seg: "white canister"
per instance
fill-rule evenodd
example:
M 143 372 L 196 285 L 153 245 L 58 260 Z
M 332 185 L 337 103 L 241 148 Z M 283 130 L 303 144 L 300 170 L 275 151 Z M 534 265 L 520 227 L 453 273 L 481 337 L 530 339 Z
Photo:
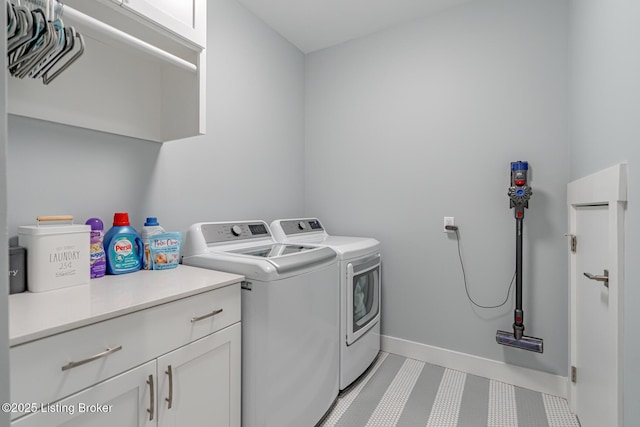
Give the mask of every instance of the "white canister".
M 36 225 L 26 226 L 19 226 L 18 231 L 19 245 L 27 248 L 27 287 L 30 292 L 41 292 L 71 286 L 88 284 L 90 279 L 90 226 L 73 224 L 73 216 L 42 216 L 37 218 Z

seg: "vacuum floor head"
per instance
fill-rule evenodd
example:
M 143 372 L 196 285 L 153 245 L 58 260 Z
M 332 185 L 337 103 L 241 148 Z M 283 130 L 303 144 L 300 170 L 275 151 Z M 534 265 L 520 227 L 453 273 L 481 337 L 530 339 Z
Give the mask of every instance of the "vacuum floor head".
M 523 335 L 521 339 L 516 339 L 513 333 L 504 331 L 498 330 L 496 334 L 496 340 L 498 344 L 504 345 L 525 350 L 541 353 L 543 353 L 543 340 L 539 338 L 526 336 Z

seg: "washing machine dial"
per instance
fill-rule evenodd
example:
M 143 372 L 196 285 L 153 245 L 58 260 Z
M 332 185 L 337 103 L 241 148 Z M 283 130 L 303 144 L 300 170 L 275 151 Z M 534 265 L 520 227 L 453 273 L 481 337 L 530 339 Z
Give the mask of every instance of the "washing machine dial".
M 306 223 L 302 221 L 301 220 L 298 224 L 298 228 L 301 230 L 305 230 L 307 227 Z
M 240 226 L 238 225 L 234 225 L 231 229 L 232 234 L 235 236 L 240 236 L 242 232 L 242 230 Z

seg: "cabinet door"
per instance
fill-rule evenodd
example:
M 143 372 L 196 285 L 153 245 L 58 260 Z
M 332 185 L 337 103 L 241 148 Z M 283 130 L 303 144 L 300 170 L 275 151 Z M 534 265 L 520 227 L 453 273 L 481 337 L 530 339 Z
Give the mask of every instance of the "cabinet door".
M 151 419 L 148 409 L 155 405 L 156 395 L 152 394 L 148 381 L 151 376 L 155 382 L 156 372 L 156 362 L 152 361 L 82 391 L 58 402 L 47 405 L 40 405 L 40 411 L 13 421 L 11 425 L 17 427 L 152 427 L 156 425 L 156 415 Z
M 122 6 L 140 15 L 193 42 L 200 47 L 206 47 L 206 0 L 122 0 Z
M 227 426 L 240 427 L 240 409 L 241 323 L 235 324 L 174 351 L 158 359 L 158 427 L 211 426 Z

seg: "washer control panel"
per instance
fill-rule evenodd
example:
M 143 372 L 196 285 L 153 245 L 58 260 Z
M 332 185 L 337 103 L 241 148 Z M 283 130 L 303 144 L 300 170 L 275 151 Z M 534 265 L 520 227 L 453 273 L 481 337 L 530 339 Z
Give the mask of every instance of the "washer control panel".
M 207 244 L 243 240 L 257 238 L 267 238 L 272 236 L 266 223 L 257 221 L 255 222 L 218 223 L 205 223 L 201 225 L 201 231 Z

